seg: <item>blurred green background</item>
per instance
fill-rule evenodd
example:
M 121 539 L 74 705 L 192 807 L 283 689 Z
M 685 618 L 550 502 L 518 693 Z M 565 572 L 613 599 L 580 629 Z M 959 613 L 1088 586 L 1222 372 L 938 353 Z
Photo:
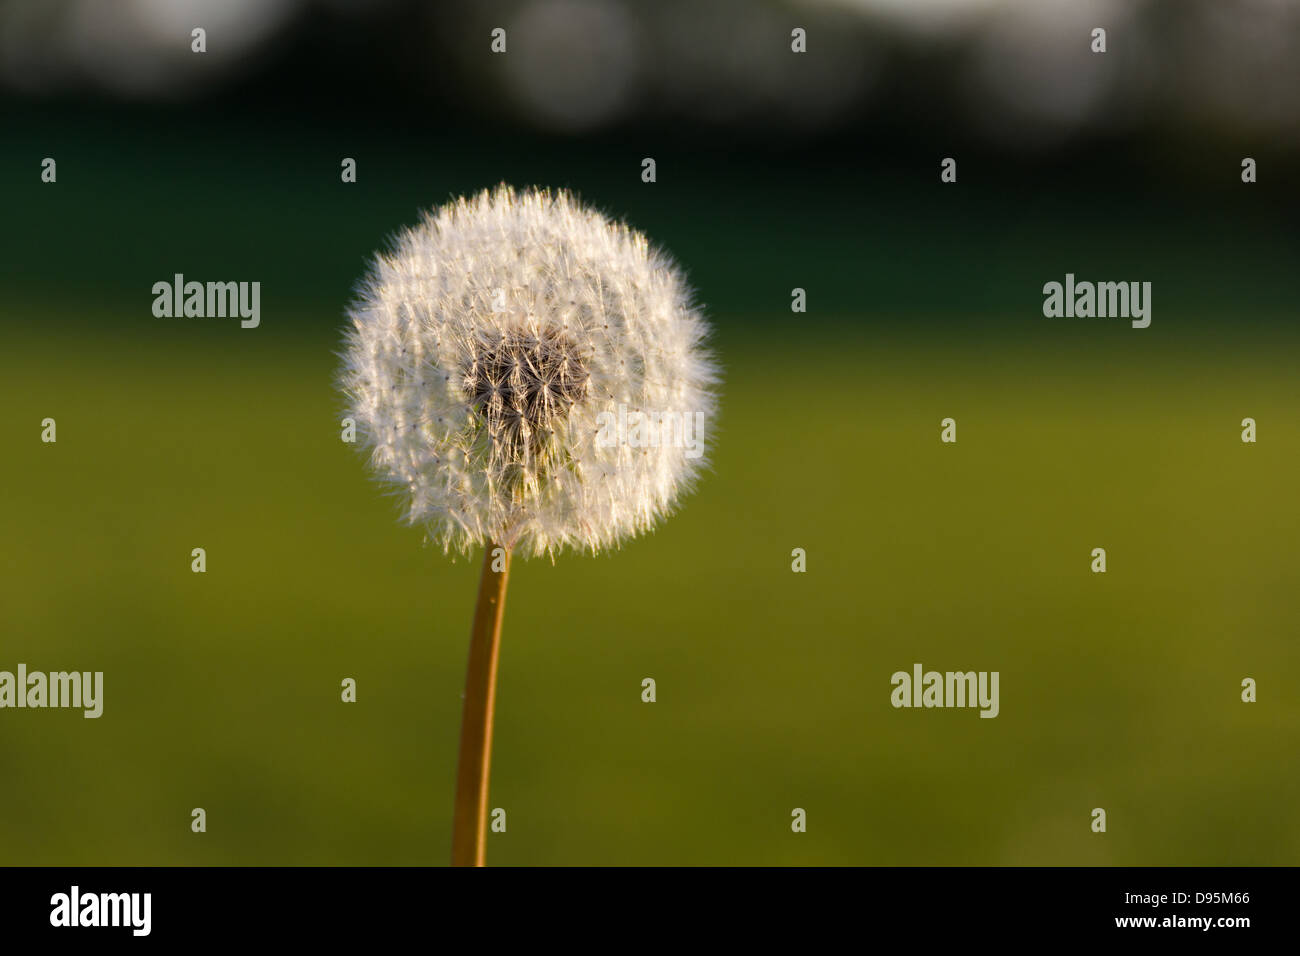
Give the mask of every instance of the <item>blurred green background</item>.
M 98 721 L 71 710 L 0 710 L 0 865 L 442 864 L 448 857 L 460 700 L 478 565 L 422 546 L 340 436 L 335 374 L 344 306 L 370 254 L 428 205 L 499 182 L 563 186 L 646 232 L 681 260 L 708 309 L 725 378 L 713 470 L 674 518 L 615 554 L 516 563 L 506 607 L 490 804 L 507 810 L 508 831 L 489 836 L 490 864 L 1295 864 L 1300 862 L 1300 652 L 1297 648 L 1300 426 L 1294 275 L 1300 252 L 1293 156 L 1248 188 L 1239 183 L 1240 143 L 1101 142 L 1030 161 L 972 148 L 953 187 L 938 183 L 938 153 L 916 140 L 707 138 L 653 126 L 569 136 L 460 118 L 440 128 L 351 113 L 332 121 L 219 104 L 193 108 L 9 102 L 0 167 L 5 216 L 0 255 L 0 442 L 6 450 L 0 528 L 0 669 L 104 671 L 106 704 Z M 155 319 L 151 286 L 178 271 L 193 279 L 262 282 L 262 327 L 244 331 L 234 319 Z M 1081 279 L 1152 281 L 1152 327 L 1108 319 L 1043 319 L 1041 286 L 1072 271 Z M 890 675 L 919 661 L 926 669 L 1000 671 L 1001 711 L 892 709 Z M 39 182 L 41 157 L 58 158 L 58 184 Z M 339 183 L 341 157 L 358 158 L 358 183 Z M 789 312 L 791 288 L 807 289 L 808 313 Z M 1090 574 L 1092 548 L 1107 548 L 1108 573 Z M 939 442 L 940 420 L 957 419 L 958 443 Z M 644 155 L 658 160 L 658 183 L 639 181 Z M 207 549 L 207 574 L 190 573 L 193 547 Z M 1107 809 L 1108 833 L 1090 832 L 1092 808 Z M 1258 703 L 1240 702 L 1242 678 L 1258 681 Z M 1258 421 L 1258 444 L 1240 442 L 1245 416 Z M 39 441 L 43 418 L 57 419 L 57 444 Z M 339 701 L 344 677 L 358 681 L 358 703 Z M 807 549 L 807 573 L 791 573 L 791 549 Z M 206 808 L 207 833 L 190 832 L 193 807 Z M 807 833 L 790 832 L 793 808 L 807 810 Z M 657 702 L 640 701 L 644 677 L 657 681 Z

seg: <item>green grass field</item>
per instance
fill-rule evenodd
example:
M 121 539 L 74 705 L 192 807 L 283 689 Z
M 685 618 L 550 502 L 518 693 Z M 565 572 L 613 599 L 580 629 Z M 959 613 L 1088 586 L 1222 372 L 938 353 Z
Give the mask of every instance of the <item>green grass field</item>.
M 489 837 L 490 864 L 1294 864 L 1300 861 L 1300 709 L 1295 587 L 1300 579 L 1300 403 L 1292 344 L 1210 331 L 1182 337 L 1070 326 L 1015 340 L 883 335 L 849 317 L 799 330 L 723 314 L 717 346 L 727 373 L 714 471 L 671 521 L 614 555 L 517 563 L 506 610 L 491 805 L 507 810 L 507 832 Z M 156 335 L 118 334 L 126 319 L 112 303 L 56 321 L 42 305 L 11 305 L 0 369 L 6 507 L 0 510 L 0 668 L 103 670 L 104 717 L 23 709 L 0 714 L 0 864 L 430 864 L 447 860 L 461 688 L 478 565 L 423 547 L 339 436 L 333 380 L 337 315 L 249 332 L 200 320 L 158 322 Z M 889 675 L 912 666 L 1001 672 L 1001 716 L 982 721 L 974 710 L 893 710 Z M 1092 548 L 1107 548 L 1108 573 L 1089 573 Z M 939 420 L 956 418 L 958 443 L 939 442 Z M 1258 444 L 1240 442 L 1243 417 L 1258 420 Z M 58 443 L 41 444 L 40 421 L 57 419 Z M 190 573 L 193 547 L 207 549 L 208 573 Z M 340 702 L 342 678 L 358 680 L 358 703 Z M 1090 833 L 1092 807 L 1108 811 L 1106 834 Z M 207 809 L 207 833 L 190 832 L 191 808 Z M 1258 680 L 1258 703 L 1240 702 L 1240 681 Z M 808 833 L 790 832 L 794 807 L 807 809 Z M 642 678 L 657 680 L 657 703 L 641 703 Z M 807 549 L 807 573 L 790 572 L 794 547 Z M 1166 311 L 1149 332 L 1178 324 Z

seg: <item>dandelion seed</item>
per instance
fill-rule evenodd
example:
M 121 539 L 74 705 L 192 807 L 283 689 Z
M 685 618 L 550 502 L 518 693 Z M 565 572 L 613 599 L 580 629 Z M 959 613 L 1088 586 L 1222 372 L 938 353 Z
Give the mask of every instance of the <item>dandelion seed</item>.
M 671 511 L 705 466 L 718 374 L 704 344 L 707 328 L 678 269 L 639 233 L 581 205 L 566 192 L 516 191 L 504 186 L 435 209 L 377 256 L 350 309 L 340 384 L 372 468 L 403 500 L 405 519 L 450 553 L 486 549 L 466 684 L 452 862 L 483 863 L 493 694 L 506 580 L 511 555 L 553 557 L 564 548 L 595 553 L 648 529 Z M 603 420 L 616 406 L 690 414 L 703 428 L 693 449 L 662 441 L 646 447 L 601 440 Z M 499 571 L 492 568 L 495 547 L 503 549 Z
M 493 542 L 522 556 L 551 555 L 566 547 L 592 552 L 616 546 L 668 513 L 693 483 L 706 457 L 688 457 L 682 448 L 634 449 L 597 442 L 598 418 L 616 398 L 632 408 L 702 411 L 711 420 L 716 371 L 702 344 L 707 330 L 677 269 L 641 235 L 578 204 L 568 193 L 516 192 L 504 187 L 441 207 L 395 238 L 389 251 L 377 257 L 351 309 L 342 381 L 359 437 L 379 477 L 405 492 L 405 518 L 446 550 L 467 553 Z M 604 472 L 617 480 L 593 485 L 589 476 Z M 506 290 L 506 309 L 493 299 L 497 290 Z

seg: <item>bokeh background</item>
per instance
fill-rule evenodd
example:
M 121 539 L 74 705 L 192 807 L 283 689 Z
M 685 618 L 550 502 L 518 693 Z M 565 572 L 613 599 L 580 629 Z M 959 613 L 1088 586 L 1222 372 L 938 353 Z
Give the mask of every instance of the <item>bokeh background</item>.
M 1295 282 L 1300 251 L 1300 5 L 1287 2 L 613 2 L 542 0 L 443 3 L 277 0 L 0 1 L 0 445 L 0 669 L 104 671 L 104 717 L 85 721 L 77 711 L 0 710 L 0 864 L 443 864 L 448 854 L 461 690 L 478 565 L 422 546 L 340 436 L 334 377 L 344 306 L 372 251 L 431 204 L 500 182 L 568 188 L 647 233 L 681 260 L 707 306 L 726 377 L 713 471 L 674 519 L 614 555 L 517 563 L 506 610 L 491 797 L 509 822 L 488 844 L 491 864 L 1295 864 L 1300 862 L 1300 652 L 1297 648 L 1300 428 Z M 1001 716 L 981 721 L 974 710 L 893 710 L 889 675 L 912 667 L 1001 672 Z M 244 331 L 234 319 L 155 319 L 151 286 L 179 271 L 194 279 L 262 282 L 262 327 Z M 1108 319 L 1043 319 L 1041 286 L 1065 276 L 1153 282 L 1152 327 Z M 939 443 L 940 419 L 957 419 L 958 444 Z M 1107 548 L 1109 572 L 1090 574 L 1092 548 Z M 958 159 L 958 183 L 938 181 L 945 156 Z M 1090 832 L 1092 807 L 1108 810 L 1108 833 Z M 192 27 L 207 29 L 207 54 L 190 53 Z M 1107 53 L 1089 51 L 1092 27 L 1107 28 Z M 792 28 L 807 29 L 808 53 L 790 53 Z M 208 573 L 190 573 L 193 547 L 207 549 Z M 1245 156 L 1258 160 L 1259 183 L 1240 182 Z M 339 701 L 343 677 L 358 681 L 358 703 Z M 340 183 L 342 158 L 357 159 L 358 182 Z M 191 808 L 206 808 L 208 832 L 190 832 Z M 1240 702 L 1242 678 L 1258 681 L 1258 703 Z M 43 418 L 57 419 L 58 443 L 40 443 Z M 808 312 L 789 311 L 792 288 L 807 289 Z M 1258 421 L 1258 444 L 1240 442 L 1245 416 Z M 40 182 L 42 158 L 57 159 L 57 183 Z M 488 50 L 496 26 L 508 31 L 504 56 Z M 657 680 L 658 702 L 641 703 L 642 678 Z M 807 549 L 807 573 L 790 572 L 794 547 Z M 790 832 L 794 807 L 807 810 L 807 833 Z M 645 156 L 656 158 L 658 182 L 640 181 Z

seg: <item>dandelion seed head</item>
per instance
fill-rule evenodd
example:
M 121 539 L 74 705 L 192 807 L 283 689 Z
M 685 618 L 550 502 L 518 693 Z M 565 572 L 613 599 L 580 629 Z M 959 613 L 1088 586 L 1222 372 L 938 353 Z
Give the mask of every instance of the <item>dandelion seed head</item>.
M 502 186 L 434 209 L 415 227 L 401 231 L 374 260 L 348 312 L 340 385 L 374 470 L 401 498 L 408 523 L 421 526 L 444 550 L 462 552 L 497 543 L 525 556 L 552 554 L 566 547 L 595 553 L 648 529 L 673 509 L 707 462 L 719 374 L 704 344 L 708 329 L 678 268 L 641 234 L 580 204 L 568 192 L 521 191 Z M 692 449 L 680 443 L 609 442 L 609 422 L 621 408 L 688 415 L 701 426 Z

